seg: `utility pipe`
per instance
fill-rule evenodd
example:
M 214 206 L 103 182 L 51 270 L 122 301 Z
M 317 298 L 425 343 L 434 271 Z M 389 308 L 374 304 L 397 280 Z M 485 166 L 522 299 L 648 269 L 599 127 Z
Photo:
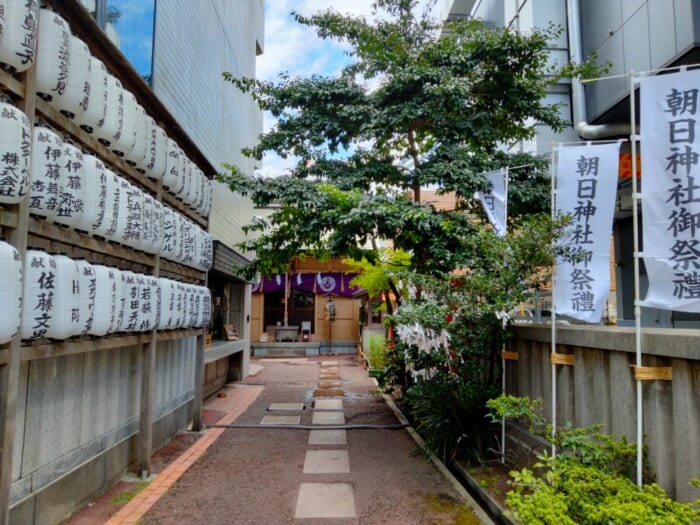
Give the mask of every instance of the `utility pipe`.
M 594 125 L 587 122 L 587 109 L 584 89 L 579 77 L 571 79 L 572 112 L 574 124 L 574 129 L 581 138 L 591 140 L 621 136 L 629 136 L 631 132 L 631 124 L 627 122 Z M 583 61 L 580 26 L 580 0 L 567 0 L 567 26 L 569 41 L 569 55 L 578 65 Z

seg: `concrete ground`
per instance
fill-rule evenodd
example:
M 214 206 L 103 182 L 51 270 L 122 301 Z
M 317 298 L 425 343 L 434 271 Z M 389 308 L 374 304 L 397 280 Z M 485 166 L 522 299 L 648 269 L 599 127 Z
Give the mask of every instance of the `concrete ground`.
M 257 373 L 240 383 L 227 385 L 219 395 L 206 401 L 204 419 L 210 426 L 201 434 L 185 433 L 172 446 L 180 455 L 169 454 L 156 478 L 123 505 L 115 504 L 116 499 L 100 500 L 69 520 L 70 525 L 102 522 L 143 525 L 200 523 L 273 525 L 285 523 L 313 524 L 467 524 L 490 523 L 480 510 L 470 511 L 463 491 L 449 481 L 417 451 L 416 445 L 406 429 L 377 428 L 398 426 L 397 419 L 354 356 L 251 360 Z

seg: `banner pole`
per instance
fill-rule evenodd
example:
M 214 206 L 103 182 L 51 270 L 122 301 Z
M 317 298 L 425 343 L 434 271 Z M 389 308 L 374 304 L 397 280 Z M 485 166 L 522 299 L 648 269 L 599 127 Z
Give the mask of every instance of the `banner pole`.
M 551 449 L 552 457 L 556 457 L 556 448 L 555 444 L 556 424 L 557 420 L 556 413 L 557 400 L 556 383 L 556 365 L 552 360 L 551 365 L 551 374 L 552 392 L 551 390 L 552 403 L 551 407 L 552 411 L 552 427 L 551 436 L 552 440 Z M 555 257 L 552 275 L 552 298 L 550 311 L 551 313 L 551 355 L 556 354 L 556 311 L 555 298 L 557 266 Z M 552 148 L 551 164 L 550 168 L 551 172 L 551 211 L 552 219 L 556 220 L 556 178 L 557 176 L 555 162 L 555 147 Z
M 630 138 L 631 147 L 632 186 L 633 208 L 633 249 L 634 289 L 635 340 L 635 363 L 637 367 L 642 365 L 641 319 L 639 264 L 639 200 L 637 178 L 637 142 L 638 136 L 635 132 L 636 125 L 635 120 L 635 105 L 636 101 L 635 82 L 637 77 L 631 71 L 630 76 L 630 114 L 632 134 Z M 643 481 L 642 477 L 643 445 L 643 395 L 641 379 L 636 378 L 636 410 L 637 414 L 636 439 L 637 484 L 641 489 Z
M 508 202 L 509 169 L 507 166 L 504 170 L 505 183 L 504 222 L 504 227 L 505 231 L 503 235 L 507 235 Z M 505 465 L 506 443 L 506 427 L 505 416 L 502 416 L 501 421 L 501 463 Z M 506 393 L 506 359 L 502 356 L 502 392 L 504 396 Z M 507 318 L 504 317 L 503 323 L 504 333 L 507 323 Z M 502 350 L 506 350 L 505 336 L 503 341 Z

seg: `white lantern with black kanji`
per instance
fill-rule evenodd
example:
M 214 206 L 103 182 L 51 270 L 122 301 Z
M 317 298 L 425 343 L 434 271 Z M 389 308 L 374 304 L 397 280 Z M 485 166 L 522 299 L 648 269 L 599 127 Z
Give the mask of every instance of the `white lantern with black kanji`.
M 33 136 L 31 152 L 31 176 L 29 206 L 29 210 L 31 214 L 51 219 L 56 215 L 59 207 L 61 175 L 65 161 L 63 140 L 58 135 L 48 128 L 36 126 L 33 131 Z
M 110 240 L 114 238 L 116 234 L 118 226 L 118 217 L 121 192 L 120 193 L 121 178 L 109 169 L 105 167 L 100 173 L 100 178 L 105 180 L 99 182 L 100 193 L 94 197 L 97 201 L 97 207 L 102 214 L 93 226 L 93 234 Z M 101 192 L 104 188 L 104 194 Z
M 108 83 L 107 70 L 103 62 L 94 56 L 90 56 L 88 63 L 88 73 L 89 97 L 88 103 L 84 111 L 76 114 L 75 119 L 82 128 L 89 133 L 93 133 L 94 130 L 105 117 L 105 113 L 108 95 Z
M 142 172 L 144 171 L 149 130 L 148 127 L 149 125 L 148 116 L 145 110 L 141 105 L 137 103 L 135 115 L 135 134 L 134 145 L 129 151 L 125 153 L 125 159 L 128 164 L 136 167 L 136 169 Z
M 85 42 L 73 35 L 71 35 L 69 69 L 65 89 L 62 96 L 53 97 L 51 104 L 53 105 L 63 113 L 70 118 L 74 118 L 78 115 L 84 114 L 90 102 L 91 90 L 90 79 L 90 52 Z
M 144 194 L 139 188 L 122 179 L 120 197 L 117 237 L 114 240 L 120 243 L 137 249 L 142 237 L 142 219 L 144 199 Z
M 181 226 L 182 230 L 182 246 L 183 248 L 180 261 L 187 266 L 194 266 L 195 242 L 194 224 L 188 219 L 182 216 Z
M 13 338 L 20 328 L 20 318 L 22 310 L 22 300 L 23 274 L 21 257 L 18 251 L 10 244 L 0 239 L 0 268 L 2 268 L 0 275 L 0 345 L 7 343 Z
M 97 123 L 92 132 L 95 137 L 102 143 L 108 146 L 115 140 L 115 137 L 120 136 L 123 123 L 123 98 L 122 93 L 123 89 L 120 81 L 113 75 L 107 72 L 106 77 L 106 91 L 104 112 L 102 117 Z
M 137 131 L 138 105 L 136 98 L 128 89 L 122 89 L 122 98 L 123 108 L 121 132 L 116 135 L 110 147 L 117 156 L 124 157 L 131 151 L 135 144 Z
M 213 200 L 213 196 L 214 184 L 212 180 L 207 180 L 206 193 L 205 199 L 203 204 L 202 217 L 208 217 L 211 211 Z
M 155 255 L 160 254 L 162 250 L 163 238 L 164 210 L 164 205 L 160 202 L 154 199 L 154 210 L 152 224 L 153 228 L 152 235 L 152 249 L 151 253 Z
M 132 332 L 138 330 L 140 297 L 140 280 L 135 272 L 128 271 L 122 271 L 122 279 L 124 287 L 124 295 L 125 301 L 124 305 L 123 318 L 120 329 L 122 331 Z
M 200 326 L 205 327 L 209 325 L 211 321 L 212 303 L 211 296 L 211 292 L 208 287 L 201 287 L 203 296 L 202 300 L 201 313 L 201 317 Z
M 173 193 L 177 198 L 186 202 L 185 199 L 191 178 L 192 172 L 192 162 L 181 149 L 180 156 L 180 167 L 178 183 L 173 190 Z
M 183 328 L 186 326 L 187 314 L 187 301 L 188 297 L 187 292 L 187 285 L 184 283 L 176 282 L 175 289 L 175 328 Z
M 148 149 L 146 153 L 146 159 L 145 174 L 150 178 L 158 180 L 163 178 L 166 169 L 167 157 L 167 137 L 163 129 L 157 125 L 153 118 L 149 116 L 149 134 Z
M 55 263 L 55 283 L 53 299 L 55 304 L 50 325 L 46 333 L 49 338 L 62 340 L 81 334 L 82 328 L 80 313 L 80 280 L 79 269 L 76 261 L 64 255 L 53 255 Z
M 81 329 L 80 334 L 87 334 L 91 332 L 94 321 L 94 316 L 97 284 L 96 275 L 93 265 L 82 259 L 76 259 L 79 275 L 79 312 Z
M 84 183 L 85 173 L 83 153 L 76 147 L 68 142 L 64 142 L 62 166 L 60 178 L 58 204 L 56 212 L 53 216 L 53 221 L 64 226 L 75 227 L 79 224 L 85 205 L 85 187 Z
M 4 7 L 2 25 L 0 36 L 0 62 L 8 65 L 16 72 L 24 72 L 31 68 L 35 60 L 37 43 L 37 22 L 39 14 L 39 3 L 35 1 L 7 1 L 2 3 Z
M 54 104 L 56 99 L 64 95 L 69 81 L 71 49 L 71 33 L 68 23 L 56 13 L 47 9 L 40 9 L 39 16 L 39 37 L 37 53 L 35 85 L 36 92 Z
M 162 205 L 162 222 L 163 226 L 162 231 L 160 255 L 168 260 L 175 261 L 175 257 L 177 252 L 177 224 L 176 213 L 166 205 Z
M 198 239 L 199 246 L 197 252 L 198 259 L 197 260 L 197 268 L 204 271 L 207 271 L 211 269 L 213 262 L 213 244 L 211 235 L 202 229 Z
M 197 323 L 199 319 L 199 310 L 201 299 L 197 290 L 198 286 L 193 284 L 188 284 L 189 290 L 189 318 L 188 325 L 191 329 L 197 327 Z
M 121 332 L 126 330 L 127 302 L 127 289 L 126 276 L 124 270 L 116 270 L 116 292 L 115 315 L 115 322 L 110 327 L 109 333 Z
M 163 178 L 163 188 L 172 194 L 177 185 L 180 171 L 180 150 L 176 142 L 168 136 L 166 139 L 166 166 Z
M 56 302 L 56 265 L 54 257 L 45 252 L 31 249 L 26 251 L 24 263 L 24 280 L 23 285 L 21 339 L 32 339 L 46 337 L 54 316 L 55 310 L 64 306 Z
M 85 176 L 83 181 L 85 198 L 84 203 L 83 212 L 78 222 L 75 227 L 78 230 L 91 234 L 101 227 L 105 217 L 105 208 L 107 205 L 107 183 L 106 168 L 100 159 L 94 155 L 84 154 L 83 158 L 84 174 Z
M 29 193 L 30 177 L 31 139 L 30 123 L 27 117 L 22 111 L 10 104 L 0 102 L 0 203 L 15 204 L 23 200 Z
M 206 177 L 200 169 L 199 174 L 197 196 L 196 200 L 193 204 L 192 207 L 198 214 L 202 215 L 203 208 L 206 195 L 206 187 L 207 181 Z
M 92 323 L 88 331 L 89 335 L 104 336 L 111 332 L 116 323 L 118 293 L 117 282 L 121 283 L 121 277 L 120 273 L 117 269 L 108 267 L 103 265 L 93 265 L 93 269 L 95 276 L 95 293 Z
M 142 282 L 140 282 L 139 317 L 139 331 L 148 331 L 156 328 L 160 317 L 161 292 L 158 278 L 150 275 L 137 274 L 137 278 L 142 278 Z
M 159 278 L 159 284 L 161 297 L 159 319 L 158 317 L 157 329 L 161 330 L 165 330 L 173 328 L 174 322 L 174 310 L 175 306 L 174 302 L 175 298 L 175 291 L 174 282 L 167 278 Z

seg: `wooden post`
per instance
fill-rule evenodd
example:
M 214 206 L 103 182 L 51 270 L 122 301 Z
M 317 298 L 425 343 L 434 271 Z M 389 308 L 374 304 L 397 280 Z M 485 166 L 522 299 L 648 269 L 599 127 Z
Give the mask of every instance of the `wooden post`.
M 9 345 L 7 364 L 0 366 L 0 524 L 5 525 L 9 523 L 10 498 L 13 466 L 13 455 L 15 443 L 15 434 L 21 346 L 21 334 L 19 330 Z M 10 232 L 8 237 L 9 241 L 18 251 L 24 262 L 26 252 L 29 216 L 28 207 L 28 198 L 24 198 L 17 206 L 18 216 L 17 228 Z M 33 67 L 23 75 L 24 87 L 24 100 L 19 106 L 28 118 L 31 125 L 30 137 L 32 133 L 35 109 L 34 88 L 35 75 Z

